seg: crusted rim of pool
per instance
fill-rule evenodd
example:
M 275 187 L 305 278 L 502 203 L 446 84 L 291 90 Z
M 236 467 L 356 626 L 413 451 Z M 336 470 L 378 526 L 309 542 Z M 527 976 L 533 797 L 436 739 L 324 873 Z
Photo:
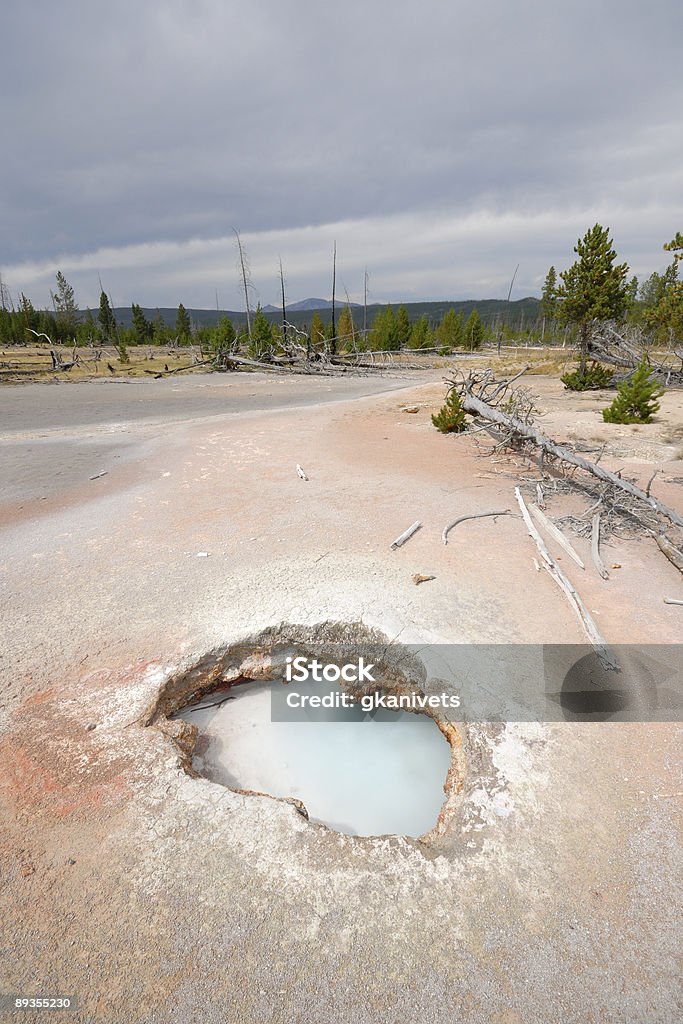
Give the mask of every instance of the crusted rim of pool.
M 281 679 L 286 656 L 316 657 L 334 661 L 342 647 L 371 647 L 382 652 L 376 668 L 381 674 L 381 688 L 384 693 L 399 696 L 423 695 L 427 672 L 421 662 L 401 645 L 394 643 L 384 634 L 361 623 L 324 622 L 313 626 L 280 624 L 209 652 L 186 669 L 173 673 L 161 685 L 158 695 L 143 717 L 142 725 L 159 730 L 173 743 L 179 754 L 179 764 L 188 776 L 201 779 L 209 785 L 225 785 L 207 779 L 193 767 L 193 757 L 199 734 L 198 727 L 175 717 L 181 710 L 213 693 L 226 692 L 244 682 L 272 683 Z M 408 841 L 428 845 L 450 830 L 460 805 L 466 766 L 461 730 L 439 710 L 427 705 L 409 712 L 431 718 L 449 744 L 450 761 L 443 787 L 444 797 L 436 823 L 416 840 L 408 836 L 400 836 Z M 263 797 L 293 806 L 308 823 L 308 814 L 303 802 L 293 797 L 280 797 L 264 792 L 225 786 L 229 790 L 246 796 Z M 370 690 L 346 682 L 341 685 L 345 691 L 356 697 Z M 309 823 L 311 828 L 337 832 L 334 828 L 318 821 Z M 360 843 L 374 841 L 378 836 L 353 836 L 347 838 Z

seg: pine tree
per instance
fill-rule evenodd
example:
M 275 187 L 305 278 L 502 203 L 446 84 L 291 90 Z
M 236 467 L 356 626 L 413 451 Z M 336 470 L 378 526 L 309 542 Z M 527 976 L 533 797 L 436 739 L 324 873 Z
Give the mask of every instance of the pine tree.
M 444 314 L 436 330 L 436 335 L 439 345 L 444 353 L 448 353 L 452 352 L 454 348 L 461 347 L 463 343 L 463 332 L 464 328 L 462 315 L 456 314 L 455 309 L 449 308 Z
M 557 290 L 558 300 L 557 316 L 561 321 L 578 326 L 579 374 L 584 375 L 587 367 L 590 326 L 592 321 L 603 321 L 621 317 L 625 310 L 627 301 L 626 278 L 628 271 L 627 263 L 615 265 L 616 254 L 609 236 L 609 230 L 596 223 L 576 245 L 574 249 L 579 258 L 569 269 L 561 273 L 562 283 Z
M 439 412 L 431 417 L 433 425 L 442 433 L 455 432 L 462 432 L 465 428 L 465 413 L 458 392 L 453 387 L 448 394 L 444 405 Z
M 400 304 L 396 314 L 396 325 L 399 347 L 402 349 L 410 345 L 410 339 L 412 330 L 408 312 L 404 304 Z
M 398 328 L 396 317 L 389 303 L 384 310 L 377 313 L 373 322 L 370 334 L 370 345 L 372 351 L 391 351 L 398 350 L 399 344 Z
M 311 321 L 310 336 L 311 345 L 314 349 L 318 348 L 324 343 L 325 337 L 325 330 L 323 322 L 319 312 L 315 310 Z
M 229 352 L 233 350 L 235 344 L 236 336 L 234 326 L 229 318 L 224 316 L 219 322 L 213 330 L 211 343 L 215 350 L 219 352 Z
M 662 275 L 653 273 L 641 290 L 641 299 L 644 303 L 643 318 L 645 325 L 656 333 L 658 340 L 667 341 L 672 337 L 678 339 L 683 338 L 683 283 L 678 276 L 680 262 L 683 258 L 683 235 L 678 231 L 674 239 L 662 246 L 666 250 L 674 253 L 673 261 Z
M 252 324 L 250 354 L 256 359 L 262 359 L 271 353 L 274 343 L 272 326 L 262 309 L 259 302 Z
M 168 327 L 165 322 L 159 309 L 157 307 L 157 312 L 154 320 L 152 324 L 152 338 L 154 344 L 160 346 L 168 343 L 170 339 L 170 332 Z
M 352 313 L 349 306 L 345 305 L 342 310 L 337 325 L 337 334 L 338 350 L 348 349 L 353 347 L 355 339 L 355 330 Z
M 151 342 L 153 334 L 152 325 L 147 319 L 141 307 L 134 302 L 131 307 L 132 315 L 132 321 L 135 339 L 135 343 L 139 345 L 147 344 Z
M 541 315 L 551 321 L 556 317 L 558 299 L 557 298 L 557 274 L 554 266 L 551 266 L 546 276 L 542 293 L 541 304 Z
M 58 271 L 56 275 L 57 287 L 57 292 L 52 296 L 59 328 L 61 334 L 72 334 L 76 330 L 78 323 L 78 306 L 75 300 L 74 288 L 68 283 L 62 272 Z
M 485 330 L 476 308 L 474 308 L 469 317 L 464 329 L 464 337 L 466 346 L 472 351 L 481 349 L 483 343 Z
M 30 300 L 21 292 L 19 302 L 19 307 L 17 312 L 19 321 L 19 326 L 18 333 L 22 341 L 26 340 L 28 336 L 26 332 L 31 330 L 38 331 L 39 316 Z
M 412 325 L 409 347 L 412 349 L 423 349 L 433 347 L 433 333 L 430 329 L 426 314 L 424 314 L 417 322 Z
M 80 344 L 92 346 L 97 334 L 96 324 L 90 307 L 86 307 L 82 322 L 79 328 L 79 332 Z
M 630 378 L 619 384 L 617 396 L 609 407 L 603 410 L 603 421 L 611 423 L 629 424 L 636 423 L 649 423 L 660 407 L 660 403 L 657 399 L 664 391 L 650 376 L 651 372 L 647 359 L 644 358 Z
M 190 316 L 182 303 L 180 303 L 177 310 L 175 326 L 176 333 L 179 345 L 188 345 L 191 339 L 192 325 Z
M 106 293 L 101 291 L 99 308 L 97 320 L 101 337 L 105 344 L 111 344 L 115 342 L 116 328 L 117 326 L 115 316 Z

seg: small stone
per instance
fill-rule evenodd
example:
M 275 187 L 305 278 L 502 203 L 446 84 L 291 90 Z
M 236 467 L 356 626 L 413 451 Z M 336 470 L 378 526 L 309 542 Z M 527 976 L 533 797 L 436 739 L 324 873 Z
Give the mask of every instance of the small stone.
M 86 727 L 86 731 L 91 731 L 95 730 L 97 726 L 96 723 L 89 723 Z
M 613 563 L 612 568 L 615 569 L 619 569 L 623 566 L 619 563 Z
M 72 858 L 68 858 L 67 860 L 67 864 L 70 866 L 72 866 L 76 864 L 76 863 L 75 859 Z

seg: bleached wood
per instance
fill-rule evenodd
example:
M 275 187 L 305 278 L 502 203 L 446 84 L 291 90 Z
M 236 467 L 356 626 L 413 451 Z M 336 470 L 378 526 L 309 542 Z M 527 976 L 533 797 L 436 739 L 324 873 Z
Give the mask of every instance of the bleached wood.
M 448 533 L 456 526 L 460 523 L 468 520 L 510 514 L 510 510 L 504 510 L 500 511 L 491 511 L 480 513 L 463 515 L 458 517 L 447 525 L 442 532 L 442 541 L 445 546 L 448 542 Z
M 556 541 L 576 563 L 581 569 L 585 569 L 584 563 L 569 541 L 555 524 L 551 522 L 545 514 L 535 505 L 531 503 L 530 508 L 531 512 L 548 534 L 553 537 Z
M 600 514 L 596 513 L 593 518 L 592 522 L 591 543 L 591 554 L 593 563 L 599 575 L 604 579 L 609 579 L 609 575 L 600 556 L 599 550 L 600 536 Z
M 676 548 L 665 536 L 657 536 L 656 541 L 660 549 L 674 566 L 683 574 L 683 553 Z
M 389 547 L 393 550 L 403 545 L 422 525 L 420 521 L 416 521 L 393 542 Z
M 562 590 L 573 608 L 587 636 L 605 667 L 614 670 L 618 669 L 618 665 L 605 640 L 601 635 L 587 608 L 571 582 L 554 561 L 534 524 L 519 487 L 515 487 L 515 494 L 526 526 L 530 536 L 534 540 L 544 565 L 550 576 Z
M 634 485 L 602 467 L 588 461 L 571 450 L 556 443 L 516 418 L 508 416 L 469 393 L 465 392 L 460 399 L 466 412 L 483 417 L 508 429 L 513 430 L 516 435 L 531 441 L 541 448 L 562 461 L 576 466 L 598 478 L 635 497 L 677 526 L 683 526 L 683 517 L 678 513 Z

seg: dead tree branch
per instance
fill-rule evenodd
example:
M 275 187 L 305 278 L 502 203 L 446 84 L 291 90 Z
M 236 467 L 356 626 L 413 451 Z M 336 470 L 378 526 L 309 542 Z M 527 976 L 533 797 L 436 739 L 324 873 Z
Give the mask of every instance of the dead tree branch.
M 503 429 L 503 443 L 518 448 L 527 441 L 560 462 L 577 468 L 629 495 L 658 514 L 666 518 L 675 526 L 683 526 L 683 518 L 680 514 L 627 480 L 585 459 L 569 448 L 558 444 L 535 429 L 521 418 L 493 406 L 482 395 L 488 396 L 494 383 L 491 376 L 471 374 L 467 379 L 448 381 L 450 388 L 457 388 L 464 410 Z M 498 404 L 506 392 L 497 385 L 493 394 Z M 475 386 L 480 394 L 473 393 Z
M 533 523 L 519 487 L 515 487 L 515 494 L 526 526 L 529 534 L 534 541 L 548 573 L 565 594 L 580 621 L 582 626 L 599 657 L 605 667 L 612 670 L 618 669 L 618 665 L 585 605 L 573 585 L 560 569 L 550 555 L 541 537 Z
M 456 526 L 461 523 L 468 520 L 512 514 L 510 509 L 498 511 L 490 511 L 481 513 L 464 515 L 458 517 L 444 527 L 442 534 L 443 545 L 447 545 L 449 532 Z

